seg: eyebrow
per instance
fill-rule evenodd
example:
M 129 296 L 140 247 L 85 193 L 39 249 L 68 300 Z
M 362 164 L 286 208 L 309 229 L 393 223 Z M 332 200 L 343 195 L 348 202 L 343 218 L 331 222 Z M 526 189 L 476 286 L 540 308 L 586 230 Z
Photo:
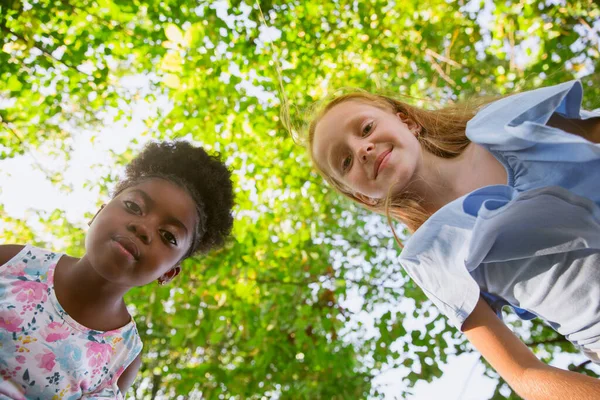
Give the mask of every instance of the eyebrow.
M 151 206 L 155 205 L 155 202 L 144 190 L 137 188 L 131 190 L 131 192 L 134 192 L 138 194 L 142 197 L 144 201 L 147 205 Z M 188 234 L 188 230 L 186 226 L 180 220 L 173 216 L 169 215 L 166 219 L 167 224 L 174 225 L 179 227 L 184 230 L 186 235 Z

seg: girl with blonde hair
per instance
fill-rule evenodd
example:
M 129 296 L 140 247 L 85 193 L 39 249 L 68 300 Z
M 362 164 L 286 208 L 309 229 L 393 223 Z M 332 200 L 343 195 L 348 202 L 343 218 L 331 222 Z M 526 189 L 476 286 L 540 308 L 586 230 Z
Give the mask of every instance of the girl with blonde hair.
M 551 367 L 541 362 L 499 319 L 501 306 L 511 306 L 523 320 L 539 317 L 577 346 L 594 362 L 600 362 L 600 147 L 600 114 L 580 109 L 583 92 L 580 82 L 571 82 L 513 95 L 481 106 L 459 105 L 433 111 L 423 110 L 388 97 L 361 92 L 351 93 L 335 98 L 321 109 L 308 127 L 309 152 L 318 171 L 338 191 L 364 207 L 404 223 L 413 234 L 404 246 L 400 257 L 401 265 L 432 301 L 481 353 L 518 394 L 527 399 L 583 399 L 600 398 L 600 382 L 584 375 Z

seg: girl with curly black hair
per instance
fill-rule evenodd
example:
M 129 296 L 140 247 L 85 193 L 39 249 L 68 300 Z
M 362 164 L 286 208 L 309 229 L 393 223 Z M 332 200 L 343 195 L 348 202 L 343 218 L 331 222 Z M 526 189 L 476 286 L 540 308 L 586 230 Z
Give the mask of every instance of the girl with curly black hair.
M 126 168 L 126 177 L 118 183 L 111 201 L 101 207 L 90 223 L 85 242 L 86 254 L 79 259 L 26 245 L 0 245 L 0 372 L 0 393 L 15 398 L 80 398 L 109 399 L 120 398 L 132 383 L 140 364 L 141 341 L 134 322 L 127 310 L 123 297 L 131 288 L 153 283 L 165 284 L 181 273 L 181 261 L 198 253 L 205 253 L 223 245 L 232 228 L 233 191 L 230 173 L 219 157 L 207 154 L 203 149 L 182 141 L 150 143 Z

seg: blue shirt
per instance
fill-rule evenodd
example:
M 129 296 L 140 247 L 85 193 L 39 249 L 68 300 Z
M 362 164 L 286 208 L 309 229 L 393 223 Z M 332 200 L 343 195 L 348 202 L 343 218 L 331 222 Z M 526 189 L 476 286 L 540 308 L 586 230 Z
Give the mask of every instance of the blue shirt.
M 481 295 L 497 310 L 503 305 L 511 305 L 520 317 L 528 319 L 538 316 L 572 342 L 586 350 L 600 350 L 600 145 L 545 124 L 555 111 L 568 118 L 585 119 L 597 115 L 581 109 L 582 89 L 580 82 L 573 81 L 504 98 L 485 107 L 467 125 L 467 137 L 491 152 L 506 168 L 508 179 L 507 185 L 498 185 L 481 188 L 444 206 L 424 223 L 407 242 L 399 260 L 408 273 L 459 330 Z

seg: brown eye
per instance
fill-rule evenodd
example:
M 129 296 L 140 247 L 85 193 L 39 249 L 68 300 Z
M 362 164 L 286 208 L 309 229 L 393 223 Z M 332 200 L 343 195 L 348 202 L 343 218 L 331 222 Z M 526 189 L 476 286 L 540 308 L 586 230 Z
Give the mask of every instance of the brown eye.
M 373 127 L 373 122 L 370 122 L 364 126 L 362 131 L 362 135 L 363 137 L 368 135 L 371 131 Z
M 342 171 L 344 172 L 350 167 L 352 159 L 351 160 L 351 156 L 349 156 L 345 158 L 342 163 Z
M 124 201 L 124 203 L 127 209 L 131 212 L 137 215 L 141 215 L 142 211 L 140 207 L 135 202 L 129 201 Z
M 166 241 L 176 246 L 177 245 L 177 241 L 175 237 L 171 232 L 167 231 L 161 231 L 161 235 L 165 241 Z

